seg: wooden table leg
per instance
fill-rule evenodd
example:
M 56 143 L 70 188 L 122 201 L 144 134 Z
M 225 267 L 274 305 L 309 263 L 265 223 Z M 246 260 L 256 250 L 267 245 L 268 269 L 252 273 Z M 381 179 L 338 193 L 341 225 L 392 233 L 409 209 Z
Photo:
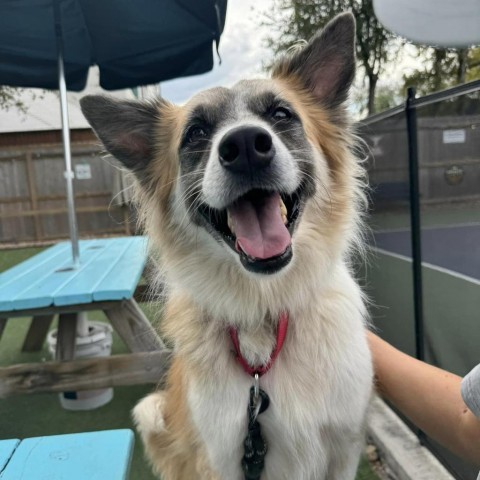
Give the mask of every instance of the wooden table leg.
M 78 314 L 76 313 L 67 313 L 59 315 L 56 350 L 56 361 L 69 361 L 74 359 L 76 339 L 77 320 Z
M 22 352 L 32 352 L 41 350 L 42 347 L 54 317 L 53 313 L 49 315 L 34 316 L 33 317 L 22 347 Z
M 0 340 L 1 338 L 7 322 L 8 318 L 0 318 Z
M 105 311 L 105 313 L 114 328 L 132 352 L 144 352 L 161 350 L 166 348 L 164 344 L 134 299 L 121 301 L 119 304 Z

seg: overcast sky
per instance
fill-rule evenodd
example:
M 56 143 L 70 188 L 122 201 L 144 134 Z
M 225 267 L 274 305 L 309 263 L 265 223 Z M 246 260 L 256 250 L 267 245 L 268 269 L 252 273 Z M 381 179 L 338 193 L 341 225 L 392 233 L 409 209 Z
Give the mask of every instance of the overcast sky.
M 225 28 L 220 43 L 221 65 L 215 53 L 215 65 L 212 71 L 206 74 L 161 83 L 161 95 L 175 103 L 183 103 L 200 90 L 220 85 L 229 86 L 243 78 L 267 75 L 261 66 L 270 59 L 272 54 L 265 46 L 265 38 L 270 33 L 266 27 L 261 27 L 260 17 L 261 13 L 272 9 L 273 0 L 229 0 Z M 399 54 L 399 58 L 388 67 L 388 72 L 381 77 L 380 84 L 398 84 L 403 74 L 411 71 L 413 67 L 418 67 L 419 62 L 412 57 L 413 50 L 410 46 L 406 45 Z M 354 93 L 351 97 L 359 97 L 361 90 L 367 90 L 362 81 L 362 76 L 359 71 L 354 88 Z
M 271 59 L 271 53 L 265 46 L 265 37 L 273 33 L 261 25 L 261 14 L 272 9 L 273 0 L 228 0 L 225 28 L 220 43 L 221 64 L 215 52 L 215 65 L 212 71 L 206 74 L 161 83 L 161 95 L 175 103 L 183 103 L 198 91 L 219 85 L 230 86 L 243 78 L 266 76 L 263 65 Z M 13 131 L 42 130 L 60 127 L 58 100 L 56 92 L 44 92 L 33 102 L 28 89 L 21 93 L 26 104 L 31 106 L 27 115 L 13 108 L 8 111 L 0 110 L 0 132 Z M 80 94 L 69 92 L 69 114 L 72 128 L 85 128 L 88 124 L 79 110 L 78 99 L 87 93 L 98 93 L 102 90 L 98 86 L 98 72 L 92 69 L 88 88 Z M 382 76 L 380 83 L 398 83 L 402 75 L 414 64 L 409 56 L 404 54 L 388 67 L 388 72 Z M 358 92 L 366 91 L 366 86 L 361 83 L 362 75 L 357 75 L 353 98 L 358 97 Z M 354 107 L 352 112 L 358 115 Z M 111 95 L 116 92 L 106 92 Z M 404 52 L 409 50 L 404 48 Z
M 219 85 L 230 86 L 242 78 L 266 75 L 262 70 L 262 62 L 271 57 L 263 42 L 265 35 L 265 30 L 260 27 L 259 12 L 271 8 L 272 0 L 229 0 L 228 3 L 225 27 L 220 43 L 220 54 L 222 61 L 220 65 L 215 53 L 215 65 L 212 71 L 206 74 L 165 82 L 161 86 L 162 96 L 176 103 L 183 103 L 196 92 L 203 89 Z

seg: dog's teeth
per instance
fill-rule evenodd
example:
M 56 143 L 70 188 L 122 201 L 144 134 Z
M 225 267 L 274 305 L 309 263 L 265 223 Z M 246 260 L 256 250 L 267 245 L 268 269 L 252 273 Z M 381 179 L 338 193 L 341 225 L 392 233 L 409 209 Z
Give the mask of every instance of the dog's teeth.
M 231 218 L 230 214 L 227 209 L 227 224 L 233 235 L 235 233 L 233 220 Z
M 288 212 L 286 207 L 282 199 L 280 197 L 280 205 L 281 217 L 285 225 L 287 222 L 287 216 Z

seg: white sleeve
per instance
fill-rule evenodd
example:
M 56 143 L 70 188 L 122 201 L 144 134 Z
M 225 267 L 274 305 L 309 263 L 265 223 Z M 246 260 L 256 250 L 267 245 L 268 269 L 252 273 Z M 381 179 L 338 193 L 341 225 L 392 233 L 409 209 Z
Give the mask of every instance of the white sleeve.
M 480 363 L 468 374 L 463 378 L 461 388 L 463 400 L 469 408 L 476 416 L 480 418 Z

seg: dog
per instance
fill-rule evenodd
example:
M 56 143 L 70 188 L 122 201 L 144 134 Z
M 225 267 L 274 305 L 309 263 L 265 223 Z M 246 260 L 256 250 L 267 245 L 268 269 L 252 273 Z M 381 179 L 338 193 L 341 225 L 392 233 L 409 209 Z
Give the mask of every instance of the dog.
M 107 151 L 134 172 L 138 185 L 139 214 L 168 293 L 162 323 L 163 334 L 172 342 L 174 352 L 164 389 L 148 395 L 135 406 L 133 416 L 154 471 L 165 480 L 239 480 L 246 478 L 269 480 L 349 480 L 355 477 L 364 440 L 366 412 L 372 388 L 372 365 L 366 338 L 367 316 L 363 294 L 353 277 L 350 257 L 362 238 L 362 214 L 365 204 L 363 168 L 355 153 L 355 139 L 345 104 L 355 71 L 355 21 L 349 12 L 336 17 L 304 47 L 292 50 L 274 65 L 269 79 L 243 80 L 230 88 L 213 88 L 197 94 L 182 107 L 160 98 L 150 102 L 122 101 L 92 95 L 82 99 L 81 108 Z M 252 440 L 260 442 L 252 460 Z

